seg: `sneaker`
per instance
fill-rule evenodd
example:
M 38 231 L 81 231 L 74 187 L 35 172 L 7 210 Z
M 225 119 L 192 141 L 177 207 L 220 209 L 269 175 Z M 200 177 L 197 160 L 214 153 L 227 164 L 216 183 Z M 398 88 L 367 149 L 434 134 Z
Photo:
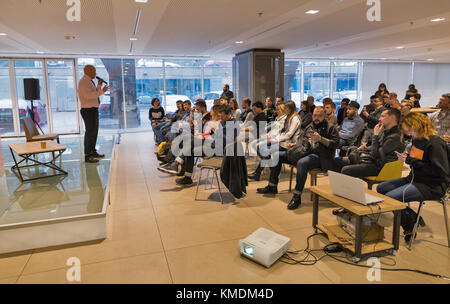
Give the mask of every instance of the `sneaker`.
M 85 157 L 85 162 L 88 163 L 98 163 L 99 161 L 98 159 L 93 157 L 94 156 L 87 156 L 89 157 Z
M 257 189 L 257 193 L 264 194 L 275 194 L 279 193 L 277 191 L 277 187 L 271 186 L 269 185 L 264 188 L 259 188 Z
M 92 157 L 97 158 L 103 158 L 106 156 L 104 154 L 100 154 L 96 152 L 92 154 Z
M 301 204 L 301 195 L 299 194 L 294 194 L 292 199 L 288 205 L 287 209 L 288 208 L 290 210 L 294 210 L 298 208 Z
M 179 173 L 180 169 L 180 167 L 178 163 L 176 162 L 172 162 L 174 163 L 168 164 L 170 165 L 166 167 L 162 167 L 158 168 L 159 171 L 173 175 L 175 175 Z
M 185 176 L 184 177 L 176 180 L 176 184 L 181 185 L 191 185 L 193 182 L 191 178 L 192 177 Z

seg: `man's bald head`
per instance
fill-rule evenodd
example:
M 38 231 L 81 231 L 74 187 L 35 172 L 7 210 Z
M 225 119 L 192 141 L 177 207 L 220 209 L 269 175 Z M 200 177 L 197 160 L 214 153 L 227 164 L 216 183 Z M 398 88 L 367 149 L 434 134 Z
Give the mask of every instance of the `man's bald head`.
M 92 79 L 94 79 L 96 76 L 96 68 L 94 66 L 90 65 L 86 65 L 84 68 L 84 74 L 86 75 Z

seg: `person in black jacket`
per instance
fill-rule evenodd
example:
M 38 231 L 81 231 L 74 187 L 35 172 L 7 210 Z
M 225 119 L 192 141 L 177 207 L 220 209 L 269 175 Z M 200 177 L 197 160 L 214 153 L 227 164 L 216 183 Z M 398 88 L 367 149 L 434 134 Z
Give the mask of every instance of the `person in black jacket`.
M 377 192 L 403 202 L 417 201 L 421 202 L 429 200 L 438 200 L 444 196 L 450 184 L 450 170 L 449 166 L 450 150 L 445 141 L 438 137 L 433 125 L 427 116 L 419 113 L 410 113 L 401 122 L 402 131 L 406 134 L 412 136 L 412 147 L 409 154 L 399 154 L 398 159 L 403 162 L 406 162 L 411 168 L 410 174 L 405 178 L 396 179 L 379 184 L 377 188 Z M 408 207 L 402 211 L 401 220 L 401 224 L 404 230 L 406 243 L 410 240 L 412 231 L 418 215 Z M 421 226 L 425 225 L 424 219 L 420 219 Z
M 303 134 L 298 141 L 298 145 L 306 141 L 310 143 L 307 151 L 303 157 L 291 163 L 296 163 L 297 167 L 296 185 L 293 197 L 288 206 L 289 210 L 297 209 L 301 204 L 301 196 L 306 182 L 308 170 L 320 168 L 324 170 L 332 169 L 332 163 L 339 140 L 338 130 L 333 126 L 328 124 L 325 118 L 326 115 L 323 107 L 319 106 L 314 109 L 312 123 L 308 126 Z M 279 159 L 277 165 L 270 168 L 270 174 L 269 185 L 264 188 L 257 189 L 257 192 L 263 194 L 276 194 L 279 177 L 283 163 L 289 163 L 288 156 L 289 151 L 279 152 Z M 293 147 L 297 144 L 290 144 L 289 148 Z
M 398 127 L 401 115 L 400 111 L 394 108 L 390 108 L 382 113 L 379 124 L 375 126 L 370 146 L 363 145 L 356 149 L 356 147 L 350 153 L 348 157 L 340 157 L 334 159 L 334 171 L 343 173 L 350 176 L 357 177 L 377 176 L 383 167 L 385 163 L 397 160 L 396 152 L 401 153 L 405 150 L 405 145 L 401 137 L 401 133 Z
M 342 99 L 340 108 L 338 112 L 337 121 L 338 121 L 338 125 L 341 126 L 343 122 L 345 117 L 346 117 L 347 107 L 350 102 L 350 99 L 346 98 L 345 98 L 343 99 Z
M 312 121 L 312 115 L 310 110 L 310 106 L 308 101 L 303 101 L 301 104 L 301 109 L 299 113 L 300 118 L 302 123 L 301 125 L 301 129 L 304 130 Z
M 264 114 L 265 112 L 267 122 L 271 122 L 275 120 L 276 114 L 276 109 L 272 98 L 271 97 L 267 97 L 265 102 L 266 106 L 264 110 Z

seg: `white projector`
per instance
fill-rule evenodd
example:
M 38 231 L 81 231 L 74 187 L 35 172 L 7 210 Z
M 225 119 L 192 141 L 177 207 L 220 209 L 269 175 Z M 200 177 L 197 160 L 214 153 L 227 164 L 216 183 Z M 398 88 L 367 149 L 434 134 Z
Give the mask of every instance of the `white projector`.
M 239 240 L 239 248 L 241 255 L 263 265 L 268 268 L 272 266 L 279 258 L 285 254 L 290 247 L 290 239 L 269 230 L 262 228 L 260 228 L 244 239 Z

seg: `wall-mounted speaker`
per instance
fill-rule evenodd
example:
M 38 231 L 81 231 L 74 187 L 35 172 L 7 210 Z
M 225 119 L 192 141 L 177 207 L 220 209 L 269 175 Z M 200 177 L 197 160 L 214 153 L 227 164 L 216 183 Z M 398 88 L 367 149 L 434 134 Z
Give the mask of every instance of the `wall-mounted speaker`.
M 25 100 L 40 100 L 40 92 L 39 79 L 30 78 L 26 78 L 25 80 L 24 78 L 24 86 Z

